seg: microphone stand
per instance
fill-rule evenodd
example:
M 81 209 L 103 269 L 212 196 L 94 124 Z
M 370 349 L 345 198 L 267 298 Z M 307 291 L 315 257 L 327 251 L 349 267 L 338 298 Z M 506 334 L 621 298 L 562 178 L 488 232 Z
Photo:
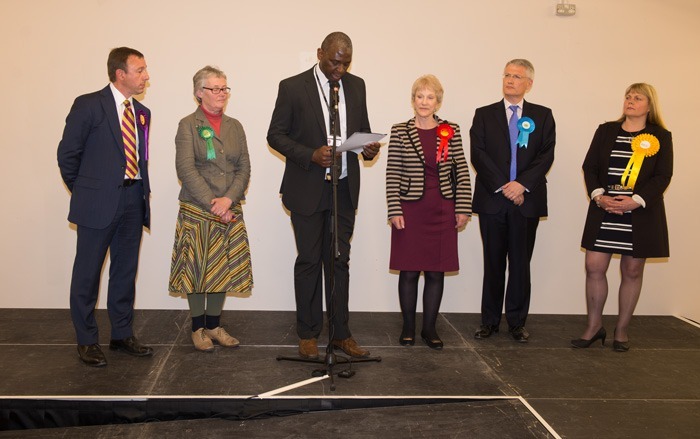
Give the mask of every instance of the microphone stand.
M 334 351 L 333 341 L 335 337 L 335 326 L 332 321 L 336 313 L 335 274 L 335 264 L 340 256 L 338 237 L 338 198 L 337 191 L 340 174 L 340 168 L 337 155 L 337 143 L 339 128 L 339 113 L 338 108 L 339 98 L 338 94 L 339 84 L 335 82 L 330 84 L 331 104 L 329 110 L 330 133 L 332 134 L 331 159 L 330 174 L 325 177 L 329 177 L 332 188 L 331 231 L 332 243 L 332 255 L 329 267 L 323 267 L 329 270 L 329 278 L 330 290 L 327 317 L 329 331 L 328 342 L 324 359 L 307 359 L 303 358 L 278 356 L 277 361 L 281 360 L 323 364 L 325 368 L 313 370 L 312 376 L 317 377 L 328 375 L 330 379 L 330 390 L 335 391 L 334 373 L 333 369 L 336 364 L 349 364 L 349 368 L 337 373 L 339 377 L 350 378 L 356 374 L 352 369 L 352 362 L 380 362 L 382 357 L 352 358 L 340 357 L 340 361 Z

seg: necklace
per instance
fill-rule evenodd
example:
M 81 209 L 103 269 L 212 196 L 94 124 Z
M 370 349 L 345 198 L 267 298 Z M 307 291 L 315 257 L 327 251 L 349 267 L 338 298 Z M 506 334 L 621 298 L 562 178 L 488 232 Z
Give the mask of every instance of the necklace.
M 632 131 L 625 128 L 621 126 L 621 127 L 625 132 L 629 133 L 631 138 L 634 138 L 646 128 L 646 125 L 645 125 L 640 129 L 635 132 L 632 132 Z

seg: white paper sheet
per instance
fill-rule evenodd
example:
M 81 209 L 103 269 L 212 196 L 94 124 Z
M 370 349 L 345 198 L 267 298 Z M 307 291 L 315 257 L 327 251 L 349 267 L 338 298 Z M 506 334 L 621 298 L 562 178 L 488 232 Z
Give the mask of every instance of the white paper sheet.
M 386 134 L 376 133 L 372 133 L 356 132 L 348 138 L 345 142 L 337 147 L 337 152 L 352 151 L 358 153 L 362 153 L 364 145 L 374 142 L 378 142 L 386 136 Z

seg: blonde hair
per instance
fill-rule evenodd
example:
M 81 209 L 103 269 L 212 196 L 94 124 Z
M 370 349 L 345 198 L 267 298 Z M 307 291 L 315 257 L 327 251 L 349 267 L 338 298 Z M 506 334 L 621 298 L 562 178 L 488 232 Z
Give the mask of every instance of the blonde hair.
M 645 83 L 633 83 L 625 90 L 625 96 L 630 93 L 634 92 L 643 95 L 647 97 L 649 104 L 649 111 L 647 115 L 647 123 L 651 123 L 660 126 L 665 129 L 667 129 L 660 112 L 658 97 L 655 89 L 652 85 Z M 623 113 L 622 115 L 616 122 L 624 122 L 626 118 Z
M 413 104 L 414 99 L 417 92 L 424 89 L 430 89 L 435 93 L 438 105 L 441 105 L 443 98 L 444 90 L 438 78 L 431 74 L 427 74 L 419 77 L 413 84 L 411 94 L 411 103 Z

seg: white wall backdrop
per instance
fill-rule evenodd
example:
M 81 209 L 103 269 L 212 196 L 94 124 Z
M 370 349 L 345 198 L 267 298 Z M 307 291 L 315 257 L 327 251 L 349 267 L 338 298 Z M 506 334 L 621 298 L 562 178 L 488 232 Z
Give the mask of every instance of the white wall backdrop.
M 355 43 L 352 71 L 366 79 L 372 129 L 388 133 L 393 123 L 411 118 L 410 87 L 416 77 L 429 72 L 439 76 L 446 90 L 441 116 L 460 124 L 466 137 L 475 108 L 499 100 L 502 68 L 507 59 L 528 57 L 537 68 L 534 86 L 527 99 L 553 108 L 558 134 L 555 163 L 549 175 L 550 217 L 541 223 L 533 262 L 532 313 L 585 313 L 583 255 L 579 245 L 587 203 L 580 166 L 597 124 L 619 117 L 625 86 L 641 80 L 657 86 L 666 121 L 674 136 L 676 172 L 666 197 L 671 239 L 671 259 L 648 262 L 638 314 L 677 314 L 700 319 L 696 256 L 700 241 L 697 229 L 700 205 L 693 190 L 699 159 L 697 127 L 693 114 L 698 112 L 695 86 L 700 69 L 697 47 L 700 37 L 700 2 L 693 0 L 579 0 L 575 17 L 556 17 L 556 0 L 445 1 L 434 3 L 413 0 L 381 1 L 358 0 L 333 7 L 323 1 L 210 1 L 0 0 L 0 81 L 4 105 L 0 106 L 2 197 L 0 267 L 0 307 L 68 308 L 68 292 L 76 235 L 66 219 L 69 198 L 56 165 L 56 149 L 69 108 L 77 95 L 97 90 L 107 85 L 106 60 L 109 49 L 126 44 L 145 53 L 152 80 L 142 101 L 153 111 L 151 143 L 153 229 L 144 235 L 137 289 L 137 308 L 184 309 L 187 301 L 166 292 L 179 187 L 174 167 L 174 138 L 178 121 L 195 109 L 190 78 L 205 64 L 216 64 L 227 73 L 232 92 L 227 114 L 239 119 L 246 129 L 253 169 L 245 210 L 253 257 L 255 286 L 250 298 L 228 298 L 225 309 L 294 310 L 292 271 L 295 250 L 289 218 L 278 196 L 284 161 L 267 146 L 265 137 L 279 81 L 311 66 L 310 60 L 326 33 L 343 29 Z M 351 261 L 351 310 L 398 311 L 395 274 L 388 272 L 389 229 L 384 198 L 385 150 L 373 164 L 365 165 Z M 479 312 L 482 265 L 481 245 L 476 218 L 459 236 L 461 271 L 447 279 L 443 311 Z M 618 262 L 614 260 L 610 271 L 611 295 L 605 313 L 617 313 Z M 104 307 L 107 286 L 104 281 L 99 307 Z

